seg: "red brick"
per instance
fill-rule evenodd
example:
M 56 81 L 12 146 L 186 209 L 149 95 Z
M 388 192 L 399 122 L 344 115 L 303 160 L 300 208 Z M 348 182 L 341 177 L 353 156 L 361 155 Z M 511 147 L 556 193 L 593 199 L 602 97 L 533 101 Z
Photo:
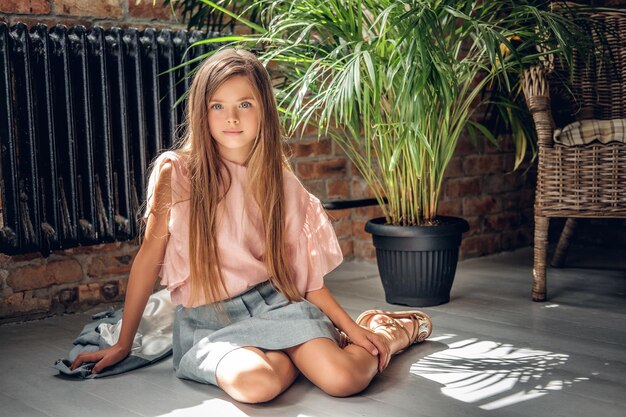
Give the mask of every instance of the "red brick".
M 322 139 L 322 140 L 311 142 L 306 142 L 298 141 L 291 144 L 293 151 L 293 156 L 297 158 L 306 157 L 320 156 L 331 155 L 332 151 L 332 148 L 330 139 Z
M 79 246 L 74 248 L 70 248 L 63 251 L 64 254 L 76 255 L 81 254 L 89 254 L 116 251 L 121 248 L 123 242 L 116 241 L 116 242 L 85 246 Z M 136 246 L 137 251 L 139 246 L 129 244 L 126 245 L 131 246 Z
M 42 17 L 34 15 L 30 16 L 26 16 L 20 15 L 13 16 L 9 15 L 8 22 L 9 25 L 14 25 L 18 23 L 23 23 L 29 28 L 31 28 L 38 24 L 44 24 L 48 29 L 60 23 L 56 17 Z M 81 23 L 72 23 L 72 25 L 79 24 Z
M 337 220 L 343 219 L 347 219 L 351 218 L 352 214 L 352 210 L 350 209 L 344 209 L 340 210 L 327 210 L 327 214 L 330 219 L 334 221 Z
M 372 262 L 376 262 L 376 252 L 374 247 L 370 239 L 369 241 L 365 241 L 360 239 L 354 239 L 354 255 L 356 259 L 364 261 Z
M 350 185 L 348 179 L 333 179 L 328 181 L 326 185 L 327 191 L 327 195 L 329 199 L 350 199 Z
M 295 161 L 293 159 L 293 147 L 291 142 L 283 142 L 282 145 L 283 151 L 289 161 L 290 164 L 292 168 L 293 169 L 295 165 Z
M 121 0 L 103 0 L 95 1 L 73 0 L 55 0 L 55 11 L 57 15 L 85 16 L 89 16 L 114 19 L 123 17 L 122 16 Z
M 340 159 L 330 159 L 332 160 L 327 160 L 311 162 L 298 161 L 296 164 L 296 168 L 298 176 L 303 179 L 324 178 L 334 177 L 346 174 L 347 168 L 347 164 L 346 160 Z
M 497 214 L 490 215 L 485 218 L 485 231 L 499 231 L 501 232 L 514 229 L 518 227 L 522 224 L 522 214 L 515 212 L 505 212 Z
M 96 303 L 104 301 L 104 298 L 101 293 L 101 284 L 97 283 L 93 283 L 89 284 L 78 285 L 78 303 Z
M 482 233 L 483 219 L 480 217 L 465 217 L 465 219 L 469 224 L 469 230 L 465 233 L 463 234 L 463 238 L 467 238 L 471 236 L 474 236 L 479 235 Z
M 484 151 L 486 153 L 514 153 L 515 149 L 515 144 L 513 138 L 509 134 L 499 137 L 497 142 L 497 146 L 490 141 L 485 138 Z
M 525 225 L 531 228 L 534 224 L 534 208 L 530 207 L 531 208 L 526 208 L 522 210 L 520 214 L 521 218 L 520 225 Z
M 249 35 L 253 33 L 252 29 L 249 27 L 245 25 L 241 24 L 236 24 L 234 30 L 234 34 L 237 35 Z M 314 127 L 310 127 L 304 130 L 307 132 L 312 129 L 316 129 Z
M 310 138 L 317 138 L 319 134 L 318 129 L 314 124 L 310 124 L 303 126 L 299 126 L 293 133 L 293 138 L 297 140 L 298 139 L 309 137 Z M 247 30 L 245 26 L 240 28 L 238 24 L 235 29 L 242 31 L 238 34 L 246 34 L 250 33 L 248 28 Z
M 350 166 L 350 174 L 353 178 L 357 178 L 362 179 L 363 177 L 358 169 L 355 165 L 351 163 Z
M 50 13 L 50 0 L 2 0 L 0 3 L 0 12 L 12 13 L 27 14 L 46 14 Z
M 440 201 L 439 202 L 437 211 L 439 215 L 448 216 L 459 216 L 463 215 L 462 204 L 462 199 L 445 199 Z
M 352 190 L 352 198 L 358 199 L 365 198 L 373 198 L 374 196 L 372 189 L 366 181 L 360 177 L 356 178 L 353 176 L 351 180 Z
M 459 156 L 477 154 L 481 152 L 483 139 L 482 141 L 481 138 L 477 138 L 476 144 L 472 143 L 468 135 L 460 137 L 455 150 L 454 155 Z
M 80 25 L 84 26 L 88 28 L 94 25 L 93 19 L 88 18 L 68 17 L 55 17 L 56 23 L 70 27 Z M 97 24 L 105 29 L 114 26 L 119 26 L 125 28 L 129 27 L 123 23 L 118 21 L 114 22 L 100 21 Z M 138 26 L 131 26 L 138 29 L 142 29 L 142 27 Z
M 532 242 L 533 235 L 532 234 L 532 229 L 529 227 L 522 228 L 510 231 L 506 231 L 502 233 L 502 250 L 510 250 L 530 245 Z
M 29 252 L 31 253 L 19 254 L 12 256 L 12 261 L 15 263 L 19 263 L 26 262 L 41 258 L 41 254 L 38 252 Z
M 115 254 L 110 253 L 98 256 L 93 256 L 90 260 L 87 272 L 87 276 L 100 278 L 102 277 L 114 275 L 128 274 L 130 271 L 134 257 L 137 253 L 129 254 Z
M 119 293 L 119 295 L 122 299 L 125 296 L 128 282 L 128 278 L 124 279 L 121 279 L 117 281 Z M 159 279 L 155 284 L 155 288 L 159 288 L 160 289 L 165 287 L 161 287 Z
M 355 164 L 346 157 L 347 158 L 345 159 L 349 161 L 351 176 L 357 178 L 363 178 L 363 176 Z M 374 157 L 370 169 L 367 170 L 367 172 L 378 172 L 380 171 L 380 167 L 378 167 L 377 162 Z
M 350 237 L 352 234 L 352 222 L 349 220 L 342 220 L 334 222 L 333 223 L 333 227 L 336 235 L 341 238 L 346 237 Z
M 83 277 L 82 269 L 79 263 L 73 259 L 49 262 L 41 265 L 17 267 L 11 270 L 7 279 L 7 283 L 15 292 L 47 287 L 56 284 L 75 282 L 80 281 Z
M 365 223 L 360 221 L 354 221 L 352 224 L 352 235 L 356 238 L 363 239 L 361 240 L 367 241 L 371 241 L 371 234 L 365 231 Z
M 449 197 L 460 197 L 465 196 L 476 195 L 481 193 L 480 178 L 453 178 L 446 181 L 445 188 L 445 195 Z
M 129 15 L 132 17 L 138 18 L 166 20 L 175 20 L 176 18 L 170 5 L 165 6 L 162 1 L 158 1 L 155 5 L 151 0 L 142 0 L 138 5 L 136 0 L 128 0 L 128 5 Z
M 472 237 L 464 238 L 461 244 L 461 258 L 466 258 L 491 254 L 500 251 L 501 247 L 500 242 L 500 235 L 488 234 L 486 235 L 481 235 Z
M 334 141 L 332 141 L 332 149 L 333 155 L 341 157 L 347 159 L 349 159 L 344 151 L 338 143 Z
M 501 155 L 503 160 L 502 169 L 506 172 L 512 172 L 515 168 L 515 154 L 513 153 L 507 153 L 502 155 Z M 520 170 L 523 169 L 520 165 Z
M 514 192 L 509 192 L 502 195 L 498 197 L 501 202 L 501 207 L 503 211 L 514 210 L 518 209 L 520 207 L 521 193 L 518 191 L 512 191 Z
M 326 181 L 322 180 L 306 180 L 302 182 L 304 188 L 319 199 L 322 200 L 329 200 L 326 191 Z
M 49 311 L 51 303 L 51 297 L 35 297 L 33 291 L 27 291 L 25 292 L 18 292 L 10 295 L 0 301 L 0 318 L 5 318 L 28 314 L 45 312 Z
M 463 215 L 465 216 L 484 215 L 490 213 L 499 212 L 501 209 L 501 205 L 500 200 L 495 198 L 492 196 L 481 196 L 479 197 L 467 197 L 463 199 Z
M 470 155 L 463 159 L 463 171 L 466 176 L 477 176 L 492 173 L 499 173 L 503 171 L 503 159 L 501 155 L 496 154 L 494 155 Z
M 350 238 L 344 238 L 339 240 L 339 243 L 344 259 L 351 258 L 354 256 L 353 244 L 353 240 Z
M 519 173 L 515 172 L 514 173 L 504 174 L 500 174 L 485 176 L 483 184 L 484 184 L 483 191 L 486 193 L 498 193 L 511 191 L 519 189 L 522 185 L 523 181 Z
M 375 206 L 370 206 L 355 208 L 354 210 L 354 214 L 353 218 L 355 219 L 368 220 L 373 218 L 382 217 L 383 215 L 382 209 L 377 205 Z
M 521 190 L 521 193 L 520 202 L 519 206 L 523 208 L 533 207 L 535 200 L 535 189 L 533 188 L 531 189 L 525 189 Z
M 463 163 L 461 157 L 453 157 L 450 162 L 445 172 L 445 178 L 455 178 L 463 176 Z

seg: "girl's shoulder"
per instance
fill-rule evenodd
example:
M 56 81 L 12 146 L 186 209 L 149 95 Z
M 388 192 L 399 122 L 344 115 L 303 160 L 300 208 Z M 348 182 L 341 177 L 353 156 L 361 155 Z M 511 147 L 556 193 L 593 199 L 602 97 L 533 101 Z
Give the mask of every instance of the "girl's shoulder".
M 332 229 L 327 215 L 320 200 L 316 196 L 309 192 L 292 171 L 285 170 L 284 178 L 285 188 L 285 207 L 286 229 L 286 239 L 288 243 L 291 243 L 303 240 L 307 242 L 301 247 L 308 247 L 310 240 L 330 238 Z
M 310 197 L 310 193 L 306 189 L 301 182 L 291 170 L 286 167 L 283 171 L 283 179 L 285 195 L 287 199 L 294 198 L 303 202 L 307 202 Z
M 186 169 L 187 156 L 183 153 L 179 151 L 172 150 L 168 150 L 160 153 L 155 160 L 154 166 L 158 168 L 163 164 L 167 162 L 171 163 L 173 168 L 179 169 Z
M 152 181 L 155 181 L 160 175 L 163 168 L 167 166 L 169 173 L 171 187 L 175 197 L 184 198 L 189 190 L 189 184 L 187 164 L 188 157 L 182 152 L 169 150 L 161 153 L 155 160 L 153 164 L 153 171 L 151 177 Z
M 309 211 L 310 212 L 312 207 L 321 206 L 320 200 L 308 191 L 305 187 L 292 171 L 285 168 L 283 178 L 286 209 L 288 214 L 299 218 L 300 216 L 302 222 Z

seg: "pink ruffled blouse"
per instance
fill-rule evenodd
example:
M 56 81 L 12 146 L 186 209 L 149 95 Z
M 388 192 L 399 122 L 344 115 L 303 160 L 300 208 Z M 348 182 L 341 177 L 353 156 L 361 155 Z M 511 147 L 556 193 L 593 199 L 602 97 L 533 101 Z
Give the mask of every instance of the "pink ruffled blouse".
M 322 288 L 324 275 L 338 266 L 343 258 L 334 230 L 319 200 L 308 192 L 291 172 L 284 170 L 287 261 L 293 272 L 292 279 L 301 295 Z M 262 224 L 257 210 L 244 210 L 244 204 L 251 204 L 246 195 L 247 167 L 224 160 L 232 179 L 230 189 L 218 208 L 217 219 L 217 239 L 222 273 L 229 297 L 237 296 L 251 287 L 268 280 L 268 273 L 262 260 L 265 249 Z M 170 233 L 160 274 L 162 284 L 168 288 L 173 302 L 189 308 L 204 304 L 204 299 L 190 305 L 189 258 L 189 206 L 190 186 L 186 169 L 181 156 L 169 150 L 158 156 L 148 184 L 148 202 L 144 218 L 149 216 L 156 181 L 161 167 L 165 161 L 170 161 L 173 167 L 171 179 L 172 199 L 168 228 Z

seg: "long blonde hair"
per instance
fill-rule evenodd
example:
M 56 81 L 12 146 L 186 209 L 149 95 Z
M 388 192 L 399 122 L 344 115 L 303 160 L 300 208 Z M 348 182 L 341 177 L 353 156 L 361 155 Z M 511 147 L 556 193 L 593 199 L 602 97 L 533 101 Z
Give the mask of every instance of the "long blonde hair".
M 200 301 L 202 295 L 208 304 L 228 297 L 220 266 L 220 258 L 217 241 L 216 218 L 218 205 L 228 191 L 231 179 L 228 170 L 221 160 L 216 142 L 210 134 L 207 112 L 209 100 L 222 83 L 234 76 L 245 76 L 249 79 L 259 103 L 260 129 L 246 163 L 248 175 L 248 187 L 261 214 L 260 218 L 264 226 L 265 254 L 264 261 L 271 284 L 291 301 L 303 299 L 290 278 L 290 270 L 286 261 L 285 230 L 285 209 L 283 179 L 283 169 L 290 169 L 283 151 L 278 111 L 269 74 L 252 53 L 238 49 L 225 49 L 211 56 L 199 67 L 193 79 L 187 102 L 187 124 L 185 133 L 175 150 L 186 157 L 188 171 L 190 175 L 190 189 L 189 248 L 191 293 L 189 303 Z

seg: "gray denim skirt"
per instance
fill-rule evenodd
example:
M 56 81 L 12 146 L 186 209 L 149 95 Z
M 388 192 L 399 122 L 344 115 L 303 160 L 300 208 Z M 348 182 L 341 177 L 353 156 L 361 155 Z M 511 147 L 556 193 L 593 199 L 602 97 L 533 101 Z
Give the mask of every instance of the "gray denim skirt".
M 173 361 L 177 377 L 194 381 L 216 385 L 216 369 L 222 358 L 233 350 L 243 347 L 255 347 L 265 350 L 280 350 L 295 346 L 316 338 L 324 337 L 339 342 L 339 333 L 332 323 L 316 306 L 305 300 L 291 303 L 267 281 L 253 287 L 246 292 L 223 302 L 223 312 L 219 313 L 214 307 L 207 305 L 194 308 L 177 307 L 173 331 Z

